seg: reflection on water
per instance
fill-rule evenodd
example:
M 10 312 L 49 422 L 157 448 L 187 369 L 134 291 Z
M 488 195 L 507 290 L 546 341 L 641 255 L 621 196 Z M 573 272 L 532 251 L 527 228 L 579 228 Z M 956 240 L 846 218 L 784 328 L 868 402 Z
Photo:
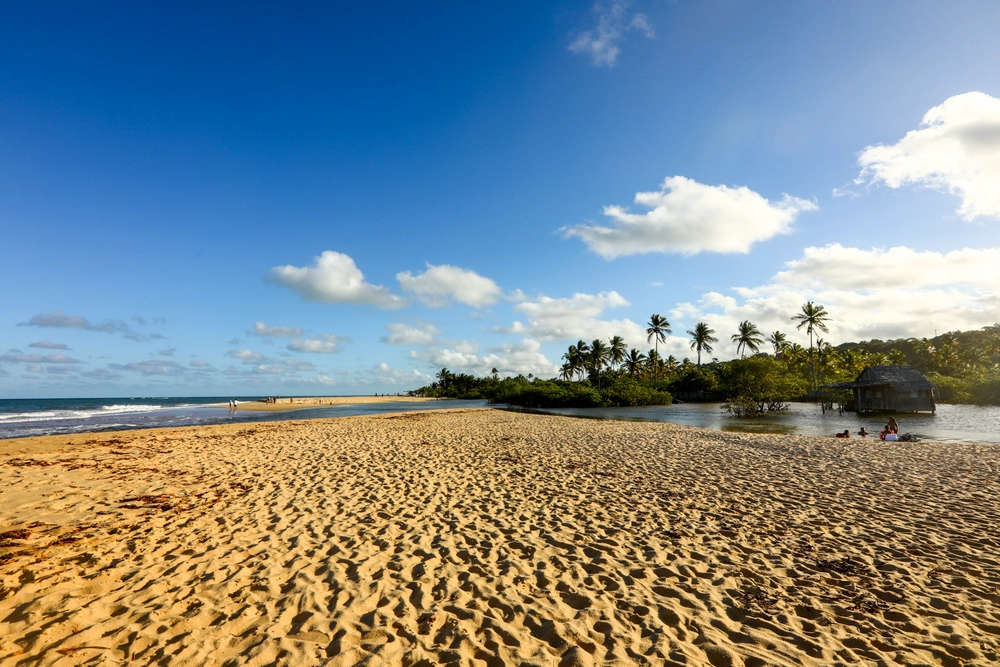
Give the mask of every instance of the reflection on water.
M 722 409 L 720 403 L 684 403 L 667 406 L 654 406 L 634 408 L 572 408 L 537 410 L 539 412 L 569 416 L 632 421 L 659 421 L 723 431 L 784 434 L 819 435 L 831 436 L 848 428 L 854 436 L 863 427 L 876 437 L 885 424 L 889 414 L 859 415 L 852 412 L 839 413 L 835 410 L 822 412 L 817 403 L 794 403 L 785 411 L 758 418 L 734 418 Z M 901 433 L 909 433 L 921 439 L 949 442 L 980 442 L 1000 444 L 1000 407 L 986 407 L 962 405 L 939 405 L 936 414 L 895 414 Z

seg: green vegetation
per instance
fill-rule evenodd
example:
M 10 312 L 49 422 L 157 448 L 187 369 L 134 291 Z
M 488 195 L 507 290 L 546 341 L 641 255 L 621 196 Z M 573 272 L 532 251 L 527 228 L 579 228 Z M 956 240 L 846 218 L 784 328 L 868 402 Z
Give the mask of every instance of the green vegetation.
M 736 360 L 720 364 L 717 372 L 719 385 L 724 388 L 726 402 L 723 407 L 735 416 L 741 417 L 762 415 L 768 412 L 785 410 L 791 400 L 806 393 L 807 383 L 801 376 L 790 372 L 784 364 L 766 355 L 762 355 L 744 359 Z
M 626 351 L 622 337 L 587 342 L 582 339 L 567 348 L 557 381 L 521 376 L 502 379 L 496 368 L 485 379 L 441 369 L 436 382 L 415 392 L 423 396 L 482 399 L 530 407 L 584 407 L 657 405 L 670 403 L 673 396 L 686 401 L 721 400 L 733 414 L 747 416 L 785 409 L 790 401 L 808 399 L 818 386 L 854 380 L 866 366 L 910 364 L 922 372 L 938 387 L 937 401 L 1000 406 L 1000 323 L 971 332 L 951 332 L 929 339 L 874 340 L 833 346 L 816 335 L 827 330 L 829 315 L 823 306 L 807 302 L 793 320 L 810 335 L 810 348 L 788 342 L 786 335 L 776 330 L 766 338 L 751 321 L 743 321 L 732 338 L 742 358 L 724 362 L 714 359 L 702 364 L 702 353 L 711 354 L 715 331 L 701 321 L 689 332 L 692 350 L 697 352 L 697 363 L 659 355 L 658 345 L 665 342 L 671 324 L 660 315 L 652 315 L 646 332 L 653 348 L 644 353 L 636 348 Z M 758 351 L 767 342 L 774 352 Z
M 599 387 L 587 380 L 578 381 L 533 379 L 520 376 L 499 380 L 492 377 L 479 378 L 469 375 L 455 375 L 442 368 L 442 373 L 447 374 L 447 383 L 443 385 L 439 382 L 417 390 L 416 394 L 422 396 L 473 399 L 487 399 L 493 402 L 529 407 L 627 407 L 647 405 L 666 405 L 671 403 L 671 395 L 665 391 L 658 391 L 648 384 L 622 374 L 606 375 L 603 386 Z

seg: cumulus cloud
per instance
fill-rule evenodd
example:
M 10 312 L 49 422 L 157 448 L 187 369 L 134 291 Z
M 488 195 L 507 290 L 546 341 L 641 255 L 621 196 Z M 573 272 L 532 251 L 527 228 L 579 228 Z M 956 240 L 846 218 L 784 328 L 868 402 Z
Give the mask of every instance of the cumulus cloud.
M 71 349 L 66 345 L 61 343 L 56 343 L 45 340 L 37 342 L 31 343 L 27 346 L 30 347 L 43 349 L 60 350 L 67 350 Z
M 451 300 L 477 308 L 491 305 L 497 301 L 502 292 L 499 286 L 492 280 L 473 271 L 448 265 L 435 266 L 428 263 L 426 271 L 414 277 L 409 271 L 398 273 L 396 277 L 404 291 L 413 292 L 422 303 L 435 307 L 444 307 Z
M 365 282 L 364 277 L 352 258 L 345 254 L 328 250 L 315 258 L 314 265 L 310 267 L 280 266 L 272 268 L 265 276 L 265 280 L 295 290 L 304 300 L 323 303 L 340 303 L 367 304 L 386 309 L 397 309 L 406 305 L 406 300 L 393 294 L 386 287 Z
M 275 338 L 295 338 L 303 335 L 304 331 L 300 328 L 296 327 L 276 326 L 270 327 L 259 321 L 255 322 L 253 334 L 260 337 Z
M 241 361 L 245 364 L 254 364 L 264 359 L 264 355 L 260 353 L 247 349 L 240 349 L 236 350 L 230 350 L 226 353 L 229 357 L 237 359 Z
M 158 354 L 161 356 L 172 356 L 176 350 L 176 348 L 171 346 L 159 351 Z
M 105 333 L 128 332 L 128 327 L 124 322 L 108 321 L 101 323 L 91 323 L 87 318 L 69 315 L 62 311 L 55 311 L 51 313 L 37 315 L 19 326 L 28 326 L 62 328 L 74 328 Z
M 598 2 L 592 7 L 598 22 L 594 29 L 581 32 L 569 46 L 571 52 L 591 57 L 592 65 L 611 68 L 615 65 L 621 49 L 620 44 L 630 32 L 634 32 L 650 39 L 655 37 L 654 29 L 646 16 L 641 13 L 630 13 L 627 8 L 628 2 L 620 2 L 602 3 Z
M 543 295 L 516 304 L 513 309 L 526 315 L 527 322 L 515 321 L 511 327 L 498 329 L 500 333 L 517 334 L 527 334 L 532 338 L 544 341 L 551 341 L 601 338 L 605 339 L 617 335 L 622 336 L 630 345 L 641 346 L 646 339 L 643 327 L 628 319 L 608 320 L 599 318 L 606 310 L 629 306 L 629 302 L 615 291 L 596 294 L 577 293 L 570 298 L 553 298 Z
M 399 345 L 420 346 L 433 344 L 441 331 L 431 323 L 418 323 L 414 325 L 403 323 L 391 323 L 385 327 L 391 333 L 387 336 L 382 337 L 382 341 L 392 345 Z
M 120 379 L 121 375 L 110 370 L 106 369 L 95 369 L 80 374 L 82 377 L 95 380 L 104 381 L 108 381 Z
M 193 360 L 188 364 L 192 367 L 202 369 L 209 368 L 210 364 L 202 360 Z
M 74 364 L 81 363 L 77 359 L 61 354 L 46 355 L 34 354 L 25 354 L 13 351 L 11 353 L 0 355 L 0 361 L 15 362 L 21 362 L 33 364 Z
M 968 221 L 982 215 L 1000 219 L 1000 103 L 999 99 L 980 92 L 970 92 L 949 98 L 925 114 L 919 129 L 910 131 L 894 145 L 867 146 L 861 153 L 858 160 L 862 171 L 856 183 L 881 183 L 893 189 L 912 184 L 924 186 L 948 192 L 961 198 L 962 203 L 957 212 Z
M 776 329 L 787 333 L 792 341 L 807 345 L 809 340 L 803 331 L 797 331 L 791 317 L 799 312 L 803 303 L 810 301 L 823 305 L 830 314 L 829 333 L 823 337 L 834 344 L 850 341 L 930 336 L 935 331 L 976 329 L 1000 321 L 1000 274 L 996 269 L 1000 248 L 959 250 L 946 253 L 919 251 L 904 247 L 865 250 L 834 245 L 806 248 L 801 258 L 790 261 L 768 282 L 759 286 L 734 288 L 731 296 L 710 291 L 697 302 L 679 304 L 670 316 L 691 323 L 705 321 L 718 331 L 720 358 L 726 354 L 735 355 L 735 347 L 728 343 L 740 320 L 750 319 L 767 335 Z
M 184 371 L 183 367 L 177 362 L 166 360 L 147 360 L 145 361 L 128 363 L 126 364 L 109 364 L 109 368 L 115 371 L 135 372 L 139 373 L 143 376 L 175 376 L 182 375 Z
M 372 367 L 367 373 L 372 377 L 353 382 L 357 384 L 385 384 L 410 388 L 415 388 L 429 383 L 434 378 L 430 375 L 415 369 L 404 369 L 392 367 L 387 362 L 382 362 Z
M 800 213 L 818 209 L 814 203 L 785 194 L 779 202 L 772 202 L 746 187 L 711 186 L 680 176 L 665 178 L 660 191 L 636 193 L 634 202 L 651 210 L 644 213 L 631 213 L 621 206 L 606 206 L 603 214 L 612 220 L 613 225 L 581 225 L 564 229 L 565 236 L 581 238 L 591 250 L 607 259 L 628 255 L 655 252 L 694 255 L 702 252 L 747 253 L 753 244 L 789 231 Z
M 53 311 L 52 313 L 36 315 L 27 322 L 21 323 L 17 326 L 29 326 L 59 328 L 71 328 L 104 333 L 121 333 L 124 338 L 141 342 L 154 339 L 162 339 L 163 335 L 155 333 L 147 335 L 131 330 L 124 321 L 108 320 L 98 323 L 94 323 L 84 317 L 67 314 L 63 311 Z
M 864 290 L 894 288 L 917 288 L 938 285 L 965 284 L 996 289 L 1000 288 L 1000 248 L 972 249 L 968 248 L 945 253 L 918 251 L 902 246 L 885 249 L 874 248 L 867 250 L 831 244 L 826 246 L 806 248 L 801 259 L 788 262 L 785 270 L 776 275 L 776 281 L 787 284 L 839 290 Z
M 450 347 L 436 347 L 411 355 L 416 359 L 424 360 L 434 367 L 445 367 L 452 371 L 464 372 L 480 376 L 488 375 L 495 367 L 501 375 L 511 376 L 532 374 L 543 377 L 554 377 L 558 371 L 558 366 L 550 361 L 541 351 L 541 342 L 530 338 L 525 338 L 519 343 L 508 343 L 488 349 L 485 354 L 479 354 L 474 343 L 466 342 Z
M 340 337 L 330 334 L 322 334 L 316 337 L 295 339 L 288 344 L 287 349 L 296 352 L 328 354 L 338 352 Z

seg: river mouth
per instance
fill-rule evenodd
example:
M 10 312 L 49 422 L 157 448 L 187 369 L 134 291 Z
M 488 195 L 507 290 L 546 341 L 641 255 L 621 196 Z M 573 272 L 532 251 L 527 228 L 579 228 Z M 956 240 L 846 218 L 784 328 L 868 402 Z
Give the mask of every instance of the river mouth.
M 878 437 L 891 413 L 863 414 L 833 410 L 822 411 L 818 403 L 791 403 L 788 409 L 761 417 L 747 418 L 734 417 L 724 410 L 721 403 L 680 403 L 671 405 L 624 408 L 507 408 L 516 411 L 557 415 L 577 418 L 663 422 L 727 432 L 829 436 L 849 430 L 854 438 L 863 427 L 871 437 Z M 923 441 L 1000 444 L 1000 406 L 938 405 L 936 413 L 894 413 L 901 434 L 909 433 Z

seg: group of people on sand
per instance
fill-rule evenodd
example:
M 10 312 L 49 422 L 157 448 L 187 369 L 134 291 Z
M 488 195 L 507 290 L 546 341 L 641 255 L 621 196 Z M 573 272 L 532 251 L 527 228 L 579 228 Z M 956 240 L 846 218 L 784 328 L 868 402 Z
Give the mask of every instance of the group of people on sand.
M 236 399 L 229 399 L 229 410 L 233 411 L 238 409 L 237 408 L 238 404 Z
M 899 436 L 898 429 L 898 425 L 894 417 L 890 416 L 884 428 L 880 431 L 879 438 L 885 441 L 900 441 L 909 442 L 915 439 L 908 433 Z M 839 432 L 834 435 L 839 438 L 849 438 L 852 436 L 848 428 L 842 433 Z M 869 432 L 862 426 L 857 435 L 861 437 L 867 437 Z
M 275 404 L 279 401 L 278 400 L 279 397 L 275 396 L 276 397 L 267 397 L 265 401 L 266 404 Z M 291 399 L 289 399 L 289 402 L 291 402 Z

